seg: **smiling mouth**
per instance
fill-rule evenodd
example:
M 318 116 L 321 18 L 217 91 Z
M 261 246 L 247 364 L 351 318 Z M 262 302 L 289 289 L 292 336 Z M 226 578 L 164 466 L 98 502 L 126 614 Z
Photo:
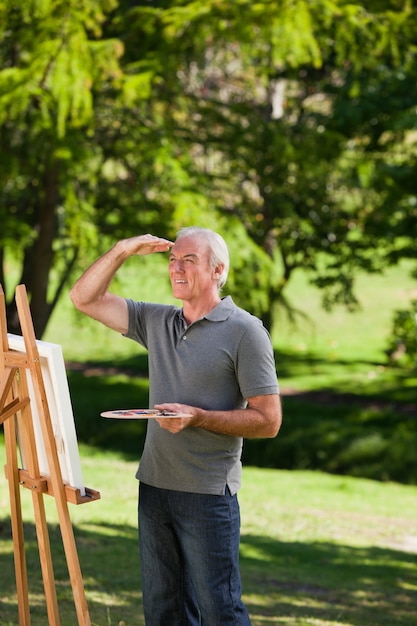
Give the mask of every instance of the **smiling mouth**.
M 185 280 L 175 280 L 175 282 L 174 280 L 175 284 L 185 284 L 188 282 Z

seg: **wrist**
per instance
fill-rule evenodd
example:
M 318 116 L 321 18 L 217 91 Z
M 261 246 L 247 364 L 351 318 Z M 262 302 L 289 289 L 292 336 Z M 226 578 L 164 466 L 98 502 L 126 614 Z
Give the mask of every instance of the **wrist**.
M 120 266 L 124 261 L 130 257 L 132 253 L 129 250 L 127 245 L 128 239 L 125 239 L 117 241 L 111 249 L 110 253 L 113 257 L 115 261 L 119 262 Z
M 207 411 L 203 409 L 199 408 L 197 413 L 195 414 L 193 422 L 193 426 L 196 427 L 200 428 L 204 428 L 206 427 L 207 419 Z

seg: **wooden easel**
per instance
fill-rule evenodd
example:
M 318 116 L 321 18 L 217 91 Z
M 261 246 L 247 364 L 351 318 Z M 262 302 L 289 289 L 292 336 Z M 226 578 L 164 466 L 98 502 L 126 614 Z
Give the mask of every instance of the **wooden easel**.
M 0 423 L 4 424 L 7 463 L 5 469 L 9 486 L 19 620 L 19 626 L 30 626 L 29 594 L 20 493 L 20 486 L 30 489 L 32 496 L 36 529 L 49 626 L 60 626 L 60 620 L 44 501 L 45 493 L 55 498 L 64 548 L 79 626 L 91 626 L 72 524 L 69 515 L 68 502 L 79 504 L 100 499 L 100 493 L 86 488 L 86 495 L 81 495 L 79 490 L 64 483 L 62 477 L 37 345 L 25 287 L 20 284 L 16 290 L 16 302 L 26 353 L 9 350 L 4 292 L 0 284 L 0 328 L 2 348 L 0 355 Z M 30 371 L 35 393 L 37 409 L 51 476 L 40 475 L 35 439 L 27 376 Z M 24 452 L 27 467 L 19 470 L 17 447 L 17 429 L 20 449 Z

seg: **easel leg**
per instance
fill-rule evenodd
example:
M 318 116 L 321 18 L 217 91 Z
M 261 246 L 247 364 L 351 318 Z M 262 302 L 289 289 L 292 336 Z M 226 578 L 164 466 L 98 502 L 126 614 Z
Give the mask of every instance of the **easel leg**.
M 60 626 L 60 618 L 55 583 L 48 530 L 46 520 L 44 500 L 44 495 L 33 490 L 32 496 L 36 525 L 39 552 L 42 571 L 48 618 L 48 624 L 51 626 Z
M 20 484 L 31 489 L 39 551 L 47 608 L 49 626 L 60 626 L 60 622 L 49 537 L 44 502 L 44 494 L 53 495 L 56 503 L 64 549 L 70 577 L 79 626 L 91 626 L 72 524 L 69 513 L 66 486 L 63 482 L 38 350 L 24 284 L 16 287 L 16 301 L 25 347 L 25 352 L 10 350 L 8 342 L 5 300 L 3 290 L 0 284 L 0 342 L 2 346 L 0 357 L 0 423 L 4 423 L 7 459 L 6 471 L 9 484 L 19 618 L 19 626 L 30 626 L 30 618 L 28 584 L 20 493 Z M 50 475 L 40 477 L 33 423 L 33 406 L 37 409 Z M 18 468 L 16 437 L 26 466 L 23 471 Z M 33 385 L 34 399 L 29 397 L 28 380 L 30 374 Z
M 45 511 L 44 494 L 32 488 L 32 499 L 39 552 L 44 588 L 49 626 L 60 626 L 60 620 L 53 567 L 52 557 Z M 25 450 L 26 464 L 31 476 L 39 476 L 39 467 L 37 458 L 34 429 L 29 406 L 26 406 L 17 416 L 18 437 L 21 449 Z M 19 370 L 19 390 L 14 383 L 14 392 L 16 396 L 20 389 L 22 396 L 27 398 L 29 391 L 25 371 Z
M 19 622 L 20 626 L 30 626 L 30 618 L 26 559 L 24 545 L 23 523 L 21 505 L 16 444 L 16 435 L 14 418 L 9 418 L 4 424 L 4 431 L 6 447 L 7 468 L 11 509 L 11 518 L 14 552 L 17 596 L 18 596 L 18 604 Z
M 22 332 L 25 342 L 38 409 L 41 427 L 50 470 L 54 496 L 57 508 L 65 553 L 70 577 L 79 626 L 91 626 L 91 624 L 82 576 L 72 524 L 70 517 L 64 484 L 62 478 L 56 446 L 42 374 L 34 330 L 25 289 L 21 284 L 16 288 L 16 300 Z
M 62 508 L 57 501 L 62 536 L 72 588 L 79 626 L 91 626 L 91 622 L 82 579 L 82 575 L 76 547 L 75 539 L 72 525 L 67 504 L 65 500 L 65 504 Z

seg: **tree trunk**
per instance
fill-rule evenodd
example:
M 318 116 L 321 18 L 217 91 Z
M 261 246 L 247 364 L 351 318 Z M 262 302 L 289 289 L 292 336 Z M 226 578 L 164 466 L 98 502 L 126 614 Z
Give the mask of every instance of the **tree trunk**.
M 37 202 L 37 215 L 36 226 L 37 236 L 30 248 L 26 247 L 21 276 L 19 282 L 25 284 L 29 299 L 31 312 L 36 336 L 39 340 L 43 336 L 53 308 L 49 303 L 48 296 L 49 278 L 54 259 L 53 242 L 56 236 L 56 220 L 55 213 L 59 196 L 59 181 L 57 168 L 55 165 L 46 169 L 42 179 L 42 185 Z M 21 333 L 13 295 L 13 300 L 7 304 L 8 331 L 15 334 Z
M 56 220 L 55 213 L 58 202 L 59 192 L 58 168 L 54 165 L 45 171 L 43 179 L 43 193 L 39 200 L 39 210 L 38 235 L 33 250 L 32 268 L 27 288 L 31 296 L 30 305 L 36 335 L 39 339 L 44 332 L 51 313 L 51 308 L 48 302 L 48 293 L 49 279 L 54 257 L 53 244 L 56 234 Z

